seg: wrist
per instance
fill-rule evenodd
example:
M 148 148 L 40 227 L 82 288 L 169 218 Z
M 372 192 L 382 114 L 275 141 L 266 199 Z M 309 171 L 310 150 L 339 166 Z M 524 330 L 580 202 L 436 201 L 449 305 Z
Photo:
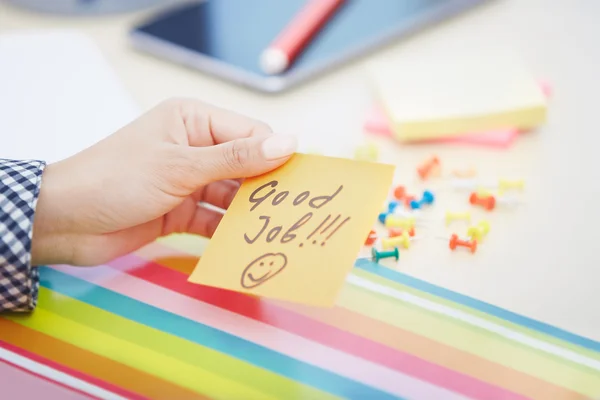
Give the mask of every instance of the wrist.
M 33 228 L 31 250 L 31 262 L 33 266 L 52 264 L 60 264 L 69 262 L 69 242 L 67 232 L 64 228 L 64 221 L 61 221 L 62 210 L 66 205 L 62 198 L 63 189 L 61 187 L 61 174 L 56 170 L 61 168 L 58 164 L 52 164 L 47 166 L 43 174 L 38 198 L 33 220 Z

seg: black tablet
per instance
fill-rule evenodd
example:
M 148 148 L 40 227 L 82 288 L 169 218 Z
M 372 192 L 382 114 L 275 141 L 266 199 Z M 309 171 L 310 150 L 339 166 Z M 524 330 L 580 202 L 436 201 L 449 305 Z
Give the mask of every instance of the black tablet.
M 314 38 L 285 73 L 274 76 L 267 75 L 260 68 L 259 60 L 262 52 L 305 4 L 305 0 L 204 0 L 172 9 L 142 23 L 131 31 L 130 37 L 134 48 L 264 92 L 280 92 L 352 59 L 407 35 L 415 30 L 465 11 L 479 4 L 491 0 L 347 0 Z

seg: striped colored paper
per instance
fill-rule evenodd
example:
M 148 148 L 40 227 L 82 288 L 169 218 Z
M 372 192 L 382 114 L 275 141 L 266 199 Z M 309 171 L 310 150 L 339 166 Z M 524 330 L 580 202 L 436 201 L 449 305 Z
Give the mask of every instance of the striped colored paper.
M 89 268 L 62 266 L 40 267 L 41 283 L 37 310 L 29 315 L 11 314 L 0 317 L 0 374 L 3 392 L 52 399 L 292 399 L 586 399 L 600 396 L 600 343 L 430 284 L 367 260 L 358 260 L 333 309 L 307 307 L 188 283 L 187 277 L 196 264 L 202 247 L 196 239 L 185 236 L 173 236 L 105 265 Z

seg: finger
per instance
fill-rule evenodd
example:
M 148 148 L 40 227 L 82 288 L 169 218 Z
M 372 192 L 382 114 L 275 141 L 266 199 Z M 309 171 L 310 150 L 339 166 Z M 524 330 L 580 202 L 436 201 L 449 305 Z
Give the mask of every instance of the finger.
M 222 209 L 228 209 L 240 186 L 239 182 L 235 180 L 225 180 L 211 183 L 205 186 L 200 190 L 191 195 L 196 203 L 201 202 L 206 202 Z
M 194 215 L 188 227 L 188 233 L 195 234 L 210 238 L 214 233 L 218 225 L 221 221 L 223 217 L 223 214 L 217 212 L 201 206 L 198 206 Z
M 297 142 L 294 136 L 280 135 L 270 135 L 272 136 L 252 137 L 239 139 L 213 146 L 196 148 L 190 147 L 183 148 L 189 161 L 193 165 L 189 169 L 192 173 L 189 178 L 199 186 L 220 180 L 244 178 L 259 175 L 270 171 L 284 164 L 294 153 L 297 147 Z
M 244 182 L 246 178 L 244 177 L 239 178 L 231 179 L 231 181 L 237 182 L 240 187 Z
M 188 135 L 189 145 L 198 147 L 207 146 L 223 143 L 242 138 L 246 138 L 254 136 L 267 136 L 273 134 L 271 128 L 265 123 L 231 111 L 214 106 L 195 100 L 183 100 L 180 104 L 179 109 Z

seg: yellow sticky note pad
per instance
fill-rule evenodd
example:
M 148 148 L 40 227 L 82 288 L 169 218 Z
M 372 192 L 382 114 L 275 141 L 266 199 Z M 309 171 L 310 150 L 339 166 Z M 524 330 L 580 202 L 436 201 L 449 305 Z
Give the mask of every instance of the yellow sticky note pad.
M 394 167 L 390 165 L 313 155 L 295 154 L 286 164 L 271 173 L 245 180 L 189 279 L 190 282 L 316 306 L 332 306 L 379 212 L 393 179 Z
M 370 72 L 376 94 L 389 120 L 394 135 L 401 140 L 415 140 L 454 136 L 501 129 L 515 129 L 526 130 L 535 128 L 546 122 L 547 100 L 538 82 L 512 53 L 494 50 L 484 53 L 470 49 L 460 53 L 449 50 L 432 52 L 419 52 L 372 65 Z

